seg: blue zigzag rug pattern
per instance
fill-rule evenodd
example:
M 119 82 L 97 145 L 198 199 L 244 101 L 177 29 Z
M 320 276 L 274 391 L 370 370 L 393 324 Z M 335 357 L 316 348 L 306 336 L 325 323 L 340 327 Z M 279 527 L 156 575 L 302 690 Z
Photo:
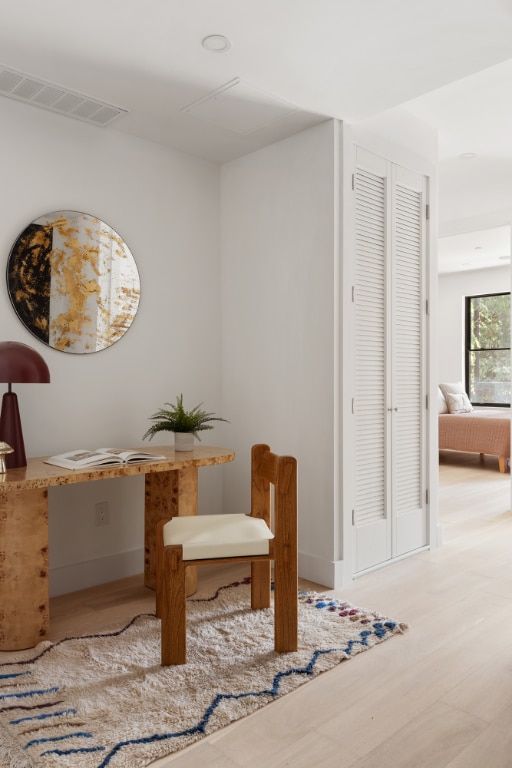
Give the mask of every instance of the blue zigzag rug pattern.
M 221 587 L 214 595 L 190 599 L 187 604 L 188 662 L 183 667 L 160 667 L 160 621 L 150 614 L 137 615 L 125 626 L 101 634 L 65 639 L 53 644 L 46 642 L 0 665 L 0 766 L 12 768 L 142 768 L 253 712 L 340 663 L 405 630 L 406 625 L 342 601 L 309 592 L 299 592 L 299 652 L 280 655 L 273 651 L 273 609 L 252 612 L 250 608 L 250 579 Z

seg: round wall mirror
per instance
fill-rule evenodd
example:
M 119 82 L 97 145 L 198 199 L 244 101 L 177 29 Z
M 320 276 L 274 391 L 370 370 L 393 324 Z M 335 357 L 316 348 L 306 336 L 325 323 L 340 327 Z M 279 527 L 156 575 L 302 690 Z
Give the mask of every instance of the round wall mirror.
M 112 345 L 124 335 L 134 320 L 140 299 L 140 281 L 134 258 L 121 237 L 108 225 L 94 216 L 74 211 L 57 211 L 46 214 L 29 224 L 20 234 L 12 246 L 7 267 L 7 285 L 11 302 L 19 318 L 28 330 L 47 345 L 57 350 L 79 354 L 99 351 Z

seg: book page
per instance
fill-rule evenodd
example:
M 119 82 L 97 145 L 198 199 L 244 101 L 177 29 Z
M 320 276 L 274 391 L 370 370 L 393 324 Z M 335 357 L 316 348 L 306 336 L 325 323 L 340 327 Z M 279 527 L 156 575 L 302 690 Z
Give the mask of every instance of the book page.
M 52 456 L 45 460 L 46 463 L 71 469 L 78 469 L 86 467 L 90 467 L 108 465 L 118 465 L 124 463 L 120 457 L 86 449 L 76 449 L 78 450 Z
M 142 451 L 138 451 L 127 449 L 105 448 L 97 448 L 98 452 L 118 456 L 124 462 L 126 462 L 162 460 L 166 458 L 165 456 Z

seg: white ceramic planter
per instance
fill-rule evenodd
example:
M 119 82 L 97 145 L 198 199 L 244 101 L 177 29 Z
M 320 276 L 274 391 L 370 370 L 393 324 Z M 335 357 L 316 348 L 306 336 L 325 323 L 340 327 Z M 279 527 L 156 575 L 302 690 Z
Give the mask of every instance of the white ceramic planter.
M 175 441 L 175 451 L 193 451 L 194 447 L 194 433 L 189 433 L 178 432 L 174 433 Z

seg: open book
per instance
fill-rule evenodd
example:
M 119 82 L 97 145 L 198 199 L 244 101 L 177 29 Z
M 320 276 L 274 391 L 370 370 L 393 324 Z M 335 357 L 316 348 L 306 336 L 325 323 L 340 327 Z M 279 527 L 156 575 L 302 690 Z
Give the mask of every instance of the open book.
M 91 467 L 109 465 L 121 465 L 127 463 L 146 462 L 166 459 L 166 456 L 134 450 L 109 448 L 100 448 L 93 450 L 79 449 L 49 457 L 44 461 L 46 463 L 70 469 L 81 469 Z

